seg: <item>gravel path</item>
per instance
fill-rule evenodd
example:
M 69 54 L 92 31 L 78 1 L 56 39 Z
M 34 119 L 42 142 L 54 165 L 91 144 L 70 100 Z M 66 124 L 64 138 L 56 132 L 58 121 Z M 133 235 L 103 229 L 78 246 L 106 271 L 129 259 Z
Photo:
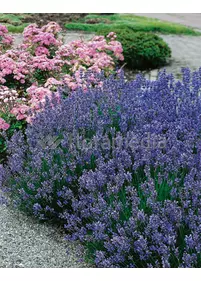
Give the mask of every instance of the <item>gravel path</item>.
M 15 210 L 13 210 L 5 206 L 0 205 L 0 224 L 1 228 L 0 235 L 0 268 L 69 268 L 88 267 L 83 261 L 83 253 L 78 244 L 68 242 L 64 240 L 64 235 L 63 230 L 45 223 L 40 223 L 32 218 L 28 217 L 24 214 Z M 68 251 L 68 254 L 65 252 Z
M 201 67 L 201 36 L 194 36 L 174 35 L 158 35 L 163 38 L 166 43 L 168 44 L 171 49 L 172 53 L 171 58 L 169 64 L 164 67 L 147 72 L 145 72 L 145 76 L 149 79 L 154 80 L 156 79 L 159 71 L 165 69 L 170 73 L 174 74 L 176 78 L 180 78 L 181 76 L 181 68 L 184 67 L 188 67 L 192 70 L 196 70 Z M 127 77 L 130 79 L 134 77 L 135 73 L 132 71 L 127 71 Z
M 170 65 L 165 67 L 168 71 L 173 73 L 177 75 L 180 71 L 181 67 L 188 67 L 194 70 L 198 69 L 201 65 L 201 36 L 187 36 L 165 35 L 161 35 L 161 36 L 167 43 L 170 47 L 172 51 L 172 57 Z
M 201 45 L 201 36 L 197 36 L 171 35 L 160 35 L 167 43 L 170 47 L 172 51 L 172 57 L 173 61 L 175 61 L 180 64 L 180 66 L 187 66 L 194 68 L 201 66 L 201 49 L 200 51 Z

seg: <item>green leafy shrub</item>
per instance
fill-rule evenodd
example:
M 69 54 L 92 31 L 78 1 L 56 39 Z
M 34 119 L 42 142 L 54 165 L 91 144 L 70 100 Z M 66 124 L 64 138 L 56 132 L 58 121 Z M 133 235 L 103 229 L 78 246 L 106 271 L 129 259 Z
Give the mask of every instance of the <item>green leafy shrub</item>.
M 135 32 L 131 29 L 125 28 L 121 28 L 113 31 L 117 33 L 117 40 L 121 42 L 123 49 L 123 54 L 125 59 L 123 63 L 126 63 L 129 68 L 142 70 L 149 69 L 153 69 L 162 66 L 166 64 L 168 59 L 171 55 L 171 50 L 165 41 L 157 35 L 150 33 L 139 32 Z M 104 35 L 108 33 L 108 29 L 104 29 L 100 31 L 99 30 L 98 34 Z

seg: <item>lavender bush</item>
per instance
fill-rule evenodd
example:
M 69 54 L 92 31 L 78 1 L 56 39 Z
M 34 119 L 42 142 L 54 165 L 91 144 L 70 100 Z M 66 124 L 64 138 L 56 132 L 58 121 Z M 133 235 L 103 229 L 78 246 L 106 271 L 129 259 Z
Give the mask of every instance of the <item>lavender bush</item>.
M 104 80 L 102 89 L 98 88 L 89 89 L 87 93 L 78 90 L 72 95 L 53 107 L 47 102 L 46 109 L 38 115 L 33 124 L 28 126 L 25 137 L 21 132 L 16 132 L 8 146 L 10 155 L 8 163 L 1 172 L 1 181 L 3 189 L 8 192 L 16 205 L 43 220 L 48 219 L 64 224 L 67 234 L 67 239 L 81 241 L 87 247 L 89 256 L 95 263 L 97 267 L 201 267 L 201 171 L 200 155 L 201 147 L 201 102 L 200 98 L 201 88 L 201 70 L 192 73 L 187 69 L 183 69 L 183 80 L 176 82 L 173 76 L 161 71 L 157 81 L 148 81 L 139 75 L 134 81 L 124 82 L 123 74 L 119 79 L 112 77 Z

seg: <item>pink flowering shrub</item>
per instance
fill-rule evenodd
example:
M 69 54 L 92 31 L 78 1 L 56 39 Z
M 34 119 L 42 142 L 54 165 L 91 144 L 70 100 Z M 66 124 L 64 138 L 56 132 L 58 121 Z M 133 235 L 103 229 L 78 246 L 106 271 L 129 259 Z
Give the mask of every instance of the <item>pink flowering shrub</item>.
M 123 50 L 120 42 L 116 41 L 116 35 L 112 32 L 107 36 L 107 40 L 104 36 L 95 36 L 91 41 L 85 42 L 81 40 L 73 41 L 66 45 L 62 45 L 56 53 L 57 58 L 63 62 L 63 72 L 66 72 L 68 74 L 63 77 L 66 84 L 69 88 L 73 90 L 80 86 L 86 87 L 86 81 L 82 81 L 80 77 L 80 72 L 87 71 L 94 73 L 99 73 L 104 70 L 105 75 L 111 74 L 115 68 L 116 63 L 120 60 L 124 59 L 122 54 Z M 93 73 L 90 81 L 94 82 L 93 77 Z
M 31 83 L 29 82 L 31 71 L 30 73 L 31 60 L 31 56 L 29 52 L 21 50 L 17 50 L 13 49 L 5 52 L 4 54 L 0 55 L 0 83 L 12 88 L 19 88 L 20 84 Z
M 53 57 L 57 48 L 63 44 L 62 40 L 59 35 L 61 31 L 61 27 L 56 23 L 55 22 L 51 22 L 41 28 L 39 28 L 36 24 L 32 24 L 25 28 L 23 34 L 23 46 L 24 48 L 29 50 L 32 54 L 37 56 L 44 55 L 50 56 Z
M 32 24 L 25 28 L 23 34 L 23 43 L 15 49 L 6 50 L 5 46 L 9 46 L 12 42 L 12 38 L 7 33 L 6 27 L 0 25 L 0 42 L 4 43 L 4 52 L 0 53 L 0 82 L 5 88 L 0 88 L 0 103 L 4 101 L 4 108 L 10 108 L 10 113 L 15 116 L 17 120 L 24 120 L 31 122 L 33 116 L 44 104 L 47 98 L 51 100 L 52 92 L 57 95 L 59 102 L 59 95 L 57 92 L 58 87 L 65 86 L 72 92 L 79 87 L 86 91 L 88 87 L 103 86 L 96 74 L 103 72 L 107 76 L 114 72 L 117 62 L 124 59 L 122 54 L 123 50 L 120 42 L 116 41 L 116 36 L 114 32 L 109 33 L 107 37 L 101 36 L 96 36 L 90 41 L 77 40 L 64 45 L 62 40 L 60 27 L 57 23 L 51 22 L 41 28 L 39 28 L 36 24 Z M 84 75 L 89 72 L 91 75 Z M 32 112 L 31 118 L 29 112 Z M 9 106 L 5 106 L 9 102 Z
M 8 35 L 8 31 L 6 27 L 7 26 L 0 25 L 0 53 L 3 52 L 11 47 L 13 42 L 13 37 L 10 35 Z
M 7 123 L 6 123 L 4 119 L 0 118 L 0 130 L 6 130 L 11 126 Z

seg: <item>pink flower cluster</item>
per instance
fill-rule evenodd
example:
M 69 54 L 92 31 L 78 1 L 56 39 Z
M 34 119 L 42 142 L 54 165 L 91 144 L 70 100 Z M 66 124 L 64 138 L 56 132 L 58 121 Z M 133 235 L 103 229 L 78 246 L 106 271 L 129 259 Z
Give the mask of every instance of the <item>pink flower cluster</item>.
M 0 83 L 4 84 L 7 82 L 8 76 L 10 76 L 11 75 L 13 79 L 18 81 L 22 84 L 24 84 L 30 72 L 30 68 L 31 58 L 29 53 L 25 51 L 11 50 L 5 52 L 5 54 L 0 55 Z
M 7 123 L 6 122 L 4 119 L 0 118 L 0 130 L 6 130 L 11 126 Z
M 102 86 L 102 82 L 96 77 L 95 73 L 91 73 L 91 74 L 83 72 L 81 70 L 77 70 L 73 76 L 72 76 L 68 74 L 64 75 L 63 78 L 63 85 L 65 85 L 70 89 L 73 91 L 79 88 L 81 88 L 85 91 L 87 91 L 88 88 L 93 87 L 95 86 L 100 87 Z
M 51 22 L 41 28 L 39 28 L 36 24 L 32 24 L 25 28 L 23 34 L 23 39 L 24 37 L 23 43 L 23 47 L 27 49 L 28 48 L 31 52 L 37 56 L 43 55 L 44 54 L 49 56 L 52 50 L 54 53 L 58 46 L 61 46 L 63 42 L 62 41 L 59 37 L 59 33 L 61 32 L 61 28 L 58 24 L 54 22 Z
M 16 105 L 15 108 L 14 106 L 10 112 L 12 114 L 16 116 L 17 120 L 22 120 L 28 118 L 28 113 L 30 109 L 30 107 L 28 105 L 24 104 L 18 104 L 20 105 Z
M 104 71 L 106 75 L 110 74 L 114 69 L 115 65 L 118 60 L 123 60 L 124 58 L 122 54 L 123 50 L 120 42 L 116 41 L 115 38 L 116 35 L 113 33 L 108 34 L 108 40 L 103 36 L 96 36 L 90 41 L 86 42 L 82 40 L 73 41 L 66 45 L 62 45 L 56 53 L 56 57 L 62 61 L 65 68 L 69 73 L 63 77 L 68 87 L 73 90 L 82 85 L 86 87 L 85 81 L 82 81 L 80 77 L 80 72 L 87 71 L 98 73 Z M 110 54 L 107 52 L 110 51 Z
M 41 29 L 42 32 L 46 32 L 54 34 L 55 36 L 59 36 L 58 35 L 62 30 L 62 28 L 55 22 L 49 22 L 48 24 L 43 26 Z
M 52 77 L 50 78 L 48 78 L 44 86 L 45 87 L 49 89 L 54 90 L 56 86 L 57 89 L 57 86 L 62 86 L 63 84 L 63 82 L 56 79 Z
M 66 45 L 62 45 L 56 53 L 57 57 L 63 60 L 63 63 L 72 68 L 69 69 L 75 72 L 81 66 L 85 66 L 88 70 L 92 66 L 98 70 L 100 70 L 103 68 L 115 66 L 114 65 L 117 60 L 122 60 L 124 59 L 122 54 L 123 50 L 120 42 L 113 40 L 108 41 L 102 36 L 96 36 L 90 41 L 86 42 L 82 40 L 73 41 Z M 110 54 L 107 52 L 110 51 Z
M 12 36 L 7 34 L 8 32 L 7 28 L 5 26 L 1 25 L 0 26 L 0 52 L 2 52 L 6 50 L 11 47 L 13 42 L 13 38 Z
M 61 71 L 61 67 L 62 63 L 61 60 L 60 60 L 56 58 L 51 59 L 49 58 L 44 54 L 45 55 L 36 56 L 32 57 L 31 66 L 30 65 L 31 72 L 33 72 L 38 69 L 45 71 L 53 71 L 57 72 Z
M 30 100 L 29 104 L 32 109 L 39 110 L 41 109 L 41 105 L 42 105 L 46 102 L 46 98 L 48 98 L 50 101 L 52 97 L 52 90 L 51 92 L 48 88 L 33 86 L 31 86 L 31 87 L 27 89 L 28 95 L 29 93 Z M 59 96 L 56 92 L 56 94 L 59 99 Z
M 47 88 L 42 87 L 38 87 L 34 85 L 33 85 L 26 90 L 28 94 L 26 99 L 26 103 L 19 103 L 15 105 L 10 112 L 15 115 L 17 120 L 21 120 L 26 119 L 26 121 L 30 123 L 34 117 L 35 114 L 42 109 L 45 104 L 47 97 L 49 101 L 51 101 L 53 93 L 52 91 Z M 57 93 L 54 93 L 56 98 L 58 103 L 60 99 L 60 95 L 56 92 Z

